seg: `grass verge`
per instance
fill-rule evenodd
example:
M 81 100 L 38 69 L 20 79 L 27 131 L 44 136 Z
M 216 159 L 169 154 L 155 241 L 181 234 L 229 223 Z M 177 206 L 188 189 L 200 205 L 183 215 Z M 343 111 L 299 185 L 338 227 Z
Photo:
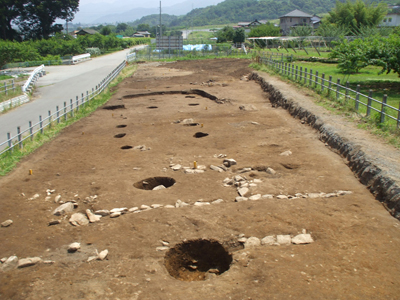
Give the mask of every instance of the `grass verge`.
M 292 84 L 306 92 L 313 95 L 316 100 L 315 103 L 326 108 L 333 113 L 343 115 L 349 120 L 356 123 L 359 128 L 364 129 L 379 137 L 383 138 L 388 143 L 400 149 L 400 130 L 395 123 L 387 118 L 385 122 L 380 123 L 380 113 L 372 112 L 370 116 L 366 117 L 363 111 L 356 111 L 353 105 L 346 101 L 345 97 L 340 97 L 337 101 L 334 92 L 328 93 L 328 89 L 325 89 L 322 93 L 319 87 L 311 86 L 309 88 L 308 83 L 304 86 L 304 81 L 300 83 L 299 81 L 292 81 L 288 76 L 284 76 L 268 68 L 264 65 L 253 63 L 249 66 L 257 70 L 268 73 L 272 75 L 278 76 L 285 81 Z
M 129 65 L 122 70 L 121 72 L 110 84 L 103 92 L 94 98 L 86 105 L 81 106 L 78 111 L 74 111 L 73 116 L 68 115 L 67 121 L 61 122 L 60 123 L 52 122 L 51 126 L 47 127 L 42 134 L 39 132 L 32 137 L 34 138 L 25 140 L 22 148 L 15 147 L 11 153 L 9 151 L 1 155 L 0 156 L 0 176 L 4 176 L 14 169 L 18 163 L 22 159 L 33 152 L 47 142 L 52 140 L 66 127 L 93 113 L 96 109 L 106 103 L 111 97 L 113 93 L 110 90 L 121 82 L 125 78 L 131 75 L 136 71 L 137 65 Z

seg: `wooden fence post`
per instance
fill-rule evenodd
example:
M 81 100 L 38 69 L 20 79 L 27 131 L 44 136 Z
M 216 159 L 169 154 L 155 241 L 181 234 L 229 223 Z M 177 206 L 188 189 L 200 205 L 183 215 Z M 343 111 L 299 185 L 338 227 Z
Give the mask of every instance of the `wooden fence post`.
M 385 113 L 387 100 L 387 96 L 385 93 L 383 96 L 381 110 L 380 123 L 384 123 L 385 119 Z
M 32 122 L 31 121 L 27 122 L 29 123 L 29 128 L 31 142 L 33 139 L 33 131 Z
M 301 83 L 302 79 L 302 66 L 300 66 L 300 80 L 299 80 Z
M 39 115 L 39 126 L 41 134 L 43 134 L 43 126 L 42 117 L 43 116 Z
M 66 102 L 64 102 L 64 121 L 68 120 L 67 119 L 67 111 L 66 113 L 67 109 L 66 106 Z
M 20 149 L 21 149 L 23 148 L 21 136 L 21 131 L 19 125 L 17 128 L 18 144 Z
M 318 76 L 319 72 L 317 71 L 316 70 L 315 77 L 315 88 L 317 88 L 318 84 Z
M 328 84 L 328 97 L 330 95 L 332 84 L 332 77 L 330 74 Z
M 71 98 L 70 101 L 70 111 L 71 117 L 74 117 L 73 106 L 73 102 Z
M 298 65 L 296 65 L 295 77 L 295 81 L 297 82 L 298 76 Z
M 4 83 L 5 95 L 8 95 L 7 84 L 6 80 Z
M 307 79 L 307 68 L 305 68 L 304 75 L 304 85 L 306 85 Z
M 325 77 L 325 73 L 322 74 L 321 85 L 321 94 L 324 90 Z
M 310 86 L 312 87 L 312 78 L 313 74 L 312 73 L 312 69 L 310 69 L 309 85 Z
M 76 110 L 78 113 L 79 109 L 79 98 L 80 97 L 76 96 Z
M 370 116 L 370 114 L 372 103 L 372 90 L 369 90 L 368 100 L 367 107 L 367 114 L 365 115 Z
M 12 144 L 11 135 L 8 131 L 7 135 L 8 145 L 10 153 L 12 153 L 13 149 Z
M 358 111 L 359 109 L 359 96 L 360 86 L 358 83 L 356 90 L 355 106 L 355 110 Z
M 336 100 L 340 99 L 339 98 L 340 86 L 340 79 L 337 79 L 337 83 L 336 96 Z
M 348 101 L 348 97 L 349 91 L 348 92 L 349 86 L 349 81 L 346 82 L 345 97 L 345 103 L 346 105 Z
M 48 120 L 49 124 L 49 128 L 51 128 L 52 124 L 52 119 L 51 112 L 49 109 L 48 113 L 49 121 Z

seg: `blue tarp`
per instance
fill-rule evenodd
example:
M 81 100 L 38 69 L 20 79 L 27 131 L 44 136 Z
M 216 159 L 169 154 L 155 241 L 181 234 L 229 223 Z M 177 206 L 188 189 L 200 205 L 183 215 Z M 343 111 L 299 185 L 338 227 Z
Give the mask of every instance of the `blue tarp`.
M 194 50 L 198 51 L 205 50 L 212 50 L 212 45 L 204 44 L 198 44 L 194 45 L 183 45 L 183 50 L 190 51 Z

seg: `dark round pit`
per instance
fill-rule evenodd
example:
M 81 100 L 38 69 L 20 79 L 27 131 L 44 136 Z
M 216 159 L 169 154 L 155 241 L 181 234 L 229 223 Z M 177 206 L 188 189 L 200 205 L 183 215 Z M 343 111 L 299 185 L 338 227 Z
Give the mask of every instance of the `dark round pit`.
M 114 135 L 114 138 L 121 138 L 125 136 L 127 134 L 125 133 L 122 133 Z
M 174 179 L 170 177 L 150 177 L 152 178 L 147 178 L 143 180 L 141 180 L 133 184 L 133 186 L 139 189 L 148 190 L 153 190 L 155 187 L 163 185 L 166 189 L 172 186 L 176 183 L 175 179 Z
M 103 109 L 108 110 L 114 110 L 121 109 L 125 109 L 125 105 L 111 105 L 103 107 Z
M 121 149 L 126 150 L 128 149 L 132 149 L 134 147 L 127 145 L 126 146 L 122 146 Z
M 198 103 L 191 103 L 187 105 L 191 106 L 197 106 L 200 104 Z
M 164 263 L 167 270 L 172 277 L 184 281 L 198 281 L 205 280 L 208 274 L 212 274 L 219 275 L 229 270 L 232 259 L 232 255 L 216 240 L 198 239 L 183 242 L 170 249 L 165 256 Z
M 116 128 L 123 128 L 127 127 L 127 125 L 117 125 Z
M 198 123 L 187 123 L 189 124 L 184 124 L 184 126 L 197 126 L 201 124 Z
M 209 135 L 208 133 L 198 132 L 194 134 L 193 137 L 198 138 L 200 138 L 205 137 Z
M 155 106 L 150 106 L 146 108 L 150 109 L 157 109 L 159 107 Z

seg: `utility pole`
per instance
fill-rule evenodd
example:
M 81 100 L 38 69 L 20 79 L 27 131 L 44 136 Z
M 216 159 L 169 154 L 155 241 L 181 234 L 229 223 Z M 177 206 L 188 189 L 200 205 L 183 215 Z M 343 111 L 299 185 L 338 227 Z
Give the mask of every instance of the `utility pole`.
M 159 19 L 160 25 L 160 40 L 161 42 L 162 34 L 162 22 L 161 11 L 162 13 L 161 6 L 161 0 L 160 2 L 160 16 L 159 17 L 160 21 Z

